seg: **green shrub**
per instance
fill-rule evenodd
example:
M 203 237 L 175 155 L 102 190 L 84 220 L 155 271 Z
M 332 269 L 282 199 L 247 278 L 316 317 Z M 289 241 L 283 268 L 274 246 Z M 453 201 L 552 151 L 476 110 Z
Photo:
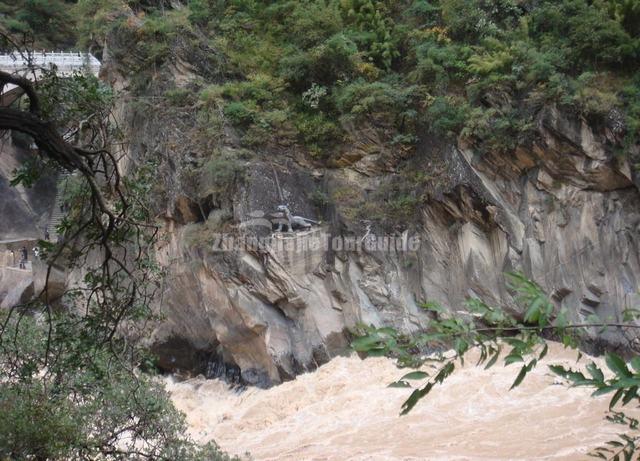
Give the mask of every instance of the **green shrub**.
M 190 22 L 202 26 L 206 25 L 210 21 L 218 16 L 220 16 L 223 11 L 223 2 L 220 0 L 189 0 L 188 4 L 189 12 L 188 18 Z
M 356 61 L 355 56 L 358 52 L 357 45 L 344 34 L 336 34 L 320 45 L 311 50 L 311 55 L 314 61 L 313 73 L 319 83 L 333 84 L 340 79 L 345 79 L 354 73 Z
M 301 92 L 307 89 L 314 83 L 327 86 L 331 86 L 340 80 L 346 80 L 356 73 L 359 60 L 357 45 L 344 34 L 336 34 L 324 42 L 306 51 L 291 49 L 279 62 L 279 75 L 285 80 L 291 84 L 293 88 Z
M 380 112 L 396 115 L 412 107 L 418 92 L 418 87 L 414 86 L 407 86 L 400 83 L 374 82 L 367 82 L 361 79 L 355 81 L 340 88 L 336 93 L 335 100 L 337 109 L 343 114 L 350 114 L 357 117 Z
M 473 140 L 480 152 L 506 152 L 514 150 L 517 146 L 525 143 L 530 140 L 533 128 L 533 120 L 520 112 L 518 107 L 505 112 L 492 108 L 487 109 L 480 107 L 475 107 L 468 113 L 464 128 L 460 134 L 464 137 Z
M 223 97 L 237 101 L 242 100 L 250 100 L 257 104 L 263 104 L 271 100 L 274 96 L 274 92 L 278 92 L 279 85 L 268 76 L 263 74 L 250 76 L 250 80 L 244 81 L 229 82 L 221 86 L 221 94 Z
M 236 181 L 240 181 L 243 177 L 244 167 L 243 156 L 241 152 L 229 150 L 219 152 L 215 152 L 200 169 L 200 179 L 199 177 L 200 188 L 199 195 L 205 197 L 212 194 L 216 195 L 229 190 Z
M 447 28 L 453 38 L 474 42 L 481 38 L 499 34 L 504 30 L 514 26 L 517 22 L 522 10 L 517 0 L 441 0 L 441 11 L 443 23 Z
M 618 106 L 619 100 L 616 92 L 610 89 L 616 85 L 611 85 L 605 74 L 596 74 L 592 72 L 584 72 L 576 80 L 576 87 L 574 91 L 573 99 L 576 105 L 582 112 L 588 115 L 594 115 L 602 117 L 606 116 L 611 110 Z
M 78 0 L 72 11 L 73 16 L 82 20 L 77 21 L 78 44 L 83 48 L 87 48 L 97 43 L 103 43 L 110 31 L 112 31 L 124 26 L 124 22 L 127 15 L 127 9 L 123 2 L 116 0 Z
M 13 18 L 8 18 L 3 21 L 6 28 L 12 33 L 24 34 L 28 34 L 31 30 L 28 24 Z
M 225 118 L 235 126 L 242 130 L 243 144 L 253 146 L 264 145 L 276 138 L 287 138 L 293 136 L 287 103 L 282 94 L 284 90 L 284 84 L 280 79 L 264 74 L 253 74 L 249 80 L 228 82 L 222 85 L 211 85 L 202 90 L 200 94 L 200 100 L 204 104 L 201 108 L 201 120 L 211 120 L 217 128 L 221 125 L 218 113 L 221 107 Z
M 136 44 L 138 55 L 144 58 L 143 68 L 148 66 L 153 63 L 160 64 L 170 55 L 170 45 L 182 31 L 189 30 L 189 23 L 185 11 L 169 11 L 167 12 L 155 12 L 146 16 L 140 27 L 136 29 L 137 40 Z
M 319 106 L 321 101 L 327 94 L 327 88 L 323 86 L 313 83 L 311 87 L 306 91 L 302 95 L 302 99 L 304 104 L 313 109 L 317 109 Z
M 390 141 L 394 144 L 404 144 L 409 146 L 413 144 L 418 127 L 418 114 L 425 95 L 424 88 L 414 85 L 402 85 L 401 80 L 390 77 L 386 82 L 367 82 L 361 79 L 340 88 L 336 93 L 335 98 L 337 110 L 341 113 L 341 120 L 345 123 L 352 121 L 357 124 L 368 123 L 376 128 L 382 139 Z
M 186 88 L 177 88 L 166 91 L 164 95 L 167 100 L 171 105 L 176 106 L 182 106 L 189 105 L 193 103 L 193 92 Z
M 563 0 L 559 2 L 547 0 L 538 8 L 532 11 L 531 18 L 532 31 L 535 37 L 539 37 L 545 47 L 559 47 L 564 48 L 574 64 L 598 63 L 603 64 L 624 64 L 638 58 L 639 43 L 629 35 L 620 22 L 610 17 L 608 12 L 601 2 L 593 4 L 584 0 Z
M 331 202 L 329 195 L 320 189 L 316 189 L 308 195 L 308 198 L 313 205 L 318 208 L 322 209 L 329 205 Z
M 0 459 L 13 460 L 112 459 L 108 454 L 117 453 L 117 459 L 145 459 L 195 461 L 230 461 L 214 444 L 198 446 L 183 435 L 186 429 L 184 416 L 175 409 L 161 382 L 148 374 L 133 371 L 122 355 L 116 355 L 113 349 L 122 350 L 129 346 L 113 340 L 109 345 L 97 331 L 99 326 L 92 323 L 91 316 L 82 317 L 62 310 L 50 316 L 47 321 L 28 315 L 18 315 L 0 312 L 4 338 L 0 354 L 3 377 L 0 384 Z M 150 358 L 139 355 L 138 350 L 130 360 L 148 363 Z
M 205 87 L 200 92 L 199 96 L 199 100 L 206 106 L 215 106 L 222 101 L 222 97 L 223 87 L 217 84 L 213 84 Z
M 425 118 L 432 133 L 448 138 L 456 137 L 460 132 L 464 126 L 469 115 L 470 109 L 466 101 L 460 98 L 450 97 L 436 97 L 431 103 L 425 113 Z
M 398 195 L 389 200 L 388 203 L 392 216 L 401 221 L 410 222 L 414 222 L 416 213 L 418 213 L 420 201 L 419 198 L 413 195 Z
M 283 29 L 287 42 L 295 45 L 303 49 L 307 50 L 319 45 L 327 40 L 333 35 L 339 33 L 343 27 L 339 11 L 335 2 L 312 1 L 314 2 L 287 2 L 289 5 L 293 3 L 295 6 L 290 13 L 286 10 L 285 15 L 282 19 Z
M 630 36 L 638 38 L 640 35 L 640 0 L 606 0 L 604 3 L 609 15 L 620 23 L 629 34 Z
M 355 210 L 348 218 L 352 219 L 373 221 L 388 231 L 397 229 L 399 227 L 406 228 L 410 224 L 415 222 L 423 200 L 424 178 L 419 175 L 414 175 L 404 170 L 399 176 L 382 182 L 374 192 L 368 196 L 365 201 L 354 206 Z
M 299 113 L 295 122 L 295 126 L 298 132 L 298 138 L 302 143 L 315 149 L 322 149 L 340 142 L 344 134 L 341 128 L 336 124 L 334 120 L 327 118 L 324 114 L 318 113 L 309 114 L 305 113 Z
M 71 12 L 71 6 L 63 0 L 0 0 L 0 27 L 11 34 L 15 34 L 18 44 L 22 44 L 20 37 L 25 37 L 28 43 L 27 48 L 44 49 L 56 49 L 73 46 L 77 37 L 75 19 Z M 10 44 L 7 48 L 14 49 L 16 44 Z M 29 43 L 31 39 L 35 39 L 35 44 Z
M 364 52 L 365 51 L 369 60 L 376 63 L 380 67 L 387 69 L 391 67 L 392 61 L 399 56 L 398 45 L 398 38 L 394 32 L 395 25 L 385 1 L 365 0 L 341 0 L 340 4 L 347 21 L 351 22 L 356 27 L 356 33 L 349 34 Z
M 629 152 L 632 147 L 640 143 L 640 76 L 636 75 L 636 77 L 624 87 L 621 92 L 622 105 L 625 110 L 625 126 L 626 132 L 623 149 L 625 154 Z M 634 162 L 640 162 L 640 159 L 636 158 Z
M 415 44 L 414 48 L 415 60 L 415 68 L 408 74 L 412 80 L 424 83 L 432 83 L 435 88 L 445 88 L 450 81 L 460 77 L 463 71 L 466 70 L 466 58 L 470 53 L 470 48 L 454 44 L 444 36 L 439 37 L 439 31 L 431 31 L 427 33 L 420 33 L 413 34 L 411 39 Z
M 247 126 L 254 121 L 256 112 L 255 108 L 249 106 L 245 103 L 240 101 L 232 101 L 224 106 L 224 114 L 233 124 L 241 126 Z

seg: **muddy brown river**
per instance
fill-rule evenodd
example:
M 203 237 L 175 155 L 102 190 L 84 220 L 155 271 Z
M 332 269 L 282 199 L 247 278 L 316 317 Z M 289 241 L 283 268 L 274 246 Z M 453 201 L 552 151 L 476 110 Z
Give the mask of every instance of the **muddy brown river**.
M 179 383 L 168 380 L 168 387 L 178 408 L 185 412 L 191 433 L 195 439 L 203 441 L 213 439 L 228 452 L 240 455 L 248 451 L 255 460 L 567 460 L 588 459 L 585 453 L 612 437 L 620 427 L 604 421 L 609 396 L 591 398 L 589 389 L 564 387 L 545 365 L 554 363 L 575 365 L 576 353 L 553 343 L 546 359 L 513 391 L 508 390 L 519 369 L 517 365 L 507 367 L 497 364 L 490 370 L 468 365 L 458 370 L 441 386 L 436 387 L 408 416 L 399 416 L 400 407 L 411 390 L 386 387 L 406 372 L 396 368 L 391 360 L 380 358 L 337 357 L 314 372 L 302 375 L 295 380 L 267 390 L 249 389 L 241 393 L 231 390 L 222 382 L 197 378 Z

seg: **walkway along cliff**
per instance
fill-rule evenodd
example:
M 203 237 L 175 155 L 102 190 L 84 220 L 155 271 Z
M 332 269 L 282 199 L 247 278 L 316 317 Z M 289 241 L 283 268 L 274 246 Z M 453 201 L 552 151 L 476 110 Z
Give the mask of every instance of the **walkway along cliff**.
M 9 184 L 19 169 L 27 164 L 37 153 L 36 148 L 29 139 L 16 133 L 2 132 L 0 138 L 0 232 L 0 306 L 7 308 L 28 300 L 43 287 L 47 266 L 35 255 L 38 239 L 55 241 L 58 237 L 57 228 L 67 213 L 64 209 L 65 179 L 69 176 L 65 170 L 50 172 L 39 177 L 31 187 Z M 36 81 L 46 71 L 55 70 L 57 78 L 69 78 L 79 74 L 98 76 L 101 64 L 94 56 L 84 53 L 40 51 L 27 55 L 16 52 L 0 55 L 0 70 Z M 6 85 L 1 89 L 0 105 L 9 106 L 23 94 L 23 89 L 14 85 Z M 54 269 L 50 278 L 51 294 L 59 297 L 65 289 L 64 274 Z M 23 247 L 27 249 L 29 261 L 24 271 L 19 268 L 20 258 L 18 254 Z M 16 257 L 10 257 L 12 250 Z

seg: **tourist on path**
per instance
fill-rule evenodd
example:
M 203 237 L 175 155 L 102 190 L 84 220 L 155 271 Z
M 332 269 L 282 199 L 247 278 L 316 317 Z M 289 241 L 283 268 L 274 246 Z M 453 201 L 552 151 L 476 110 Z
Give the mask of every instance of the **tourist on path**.
M 22 269 L 26 269 L 26 263 L 28 259 L 28 251 L 24 245 L 21 249 L 21 256 L 19 268 Z

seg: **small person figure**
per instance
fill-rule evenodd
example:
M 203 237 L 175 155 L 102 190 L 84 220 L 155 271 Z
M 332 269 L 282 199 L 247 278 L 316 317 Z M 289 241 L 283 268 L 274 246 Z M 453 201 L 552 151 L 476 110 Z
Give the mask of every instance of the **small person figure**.
M 20 251 L 22 258 L 20 258 L 20 269 L 26 269 L 27 267 L 27 261 L 29 258 L 29 252 L 26 247 L 22 247 Z
M 39 255 L 40 251 L 38 247 L 34 247 L 32 251 L 33 251 L 34 257 L 37 259 L 39 259 Z
M 28 259 L 28 251 L 24 245 L 21 249 L 21 256 L 19 268 L 22 269 L 26 269 L 26 263 Z
M 49 228 L 45 228 L 44 235 L 44 239 L 47 241 L 51 240 L 50 239 L 50 235 L 48 229 Z
M 11 250 L 12 262 L 12 266 L 15 266 L 15 251 L 13 250 Z

